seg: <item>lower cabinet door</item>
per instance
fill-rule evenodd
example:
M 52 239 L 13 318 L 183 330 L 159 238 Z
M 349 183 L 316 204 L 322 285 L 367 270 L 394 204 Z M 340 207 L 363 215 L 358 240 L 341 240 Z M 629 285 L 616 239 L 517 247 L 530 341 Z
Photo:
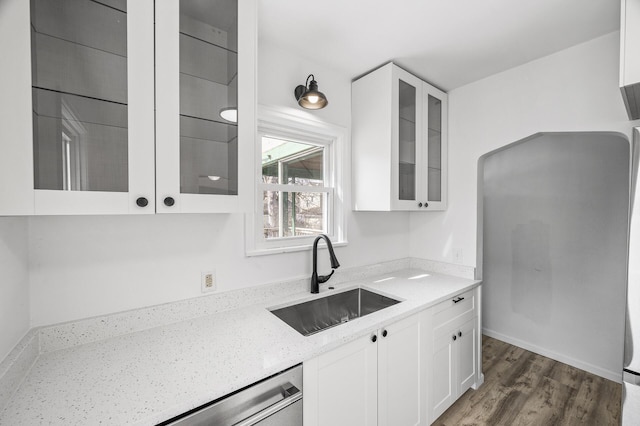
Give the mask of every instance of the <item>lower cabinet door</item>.
M 476 318 L 464 324 L 459 330 L 459 336 L 457 342 L 456 354 L 457 358 L 456 362 L 457 366 L 457 394 L 460 395 L 476 383 L 477 371 L 476 372 L 477 358 L 477 343 L 478 336 L 476 324 Z
M 432 369 L 430 388 L 430 404 L 431 414 L 430 419 L 434 421 L 452 404 L 456 396 L 456 392 L 454 378 L 455 368 L 454 347 L 456 342 L 453 338 L 453 334 L 446 333 L 434 340 L 433 353 L 432 360 L 430 368 Z
M 366 336 L 313 359 L 305 363 L 303 368 L 304 396 L 304 426 L 377 426 L 377 344 L 371 340 L 371 336 Z
M 425 371 L 425 356 L 421 338 L 422 330 L 421 315 L 415 315 L 383 328 L 379 331 L 378 352 L 378 426 L 417 426 L 426 423 L 426 389 L 424 377 Z

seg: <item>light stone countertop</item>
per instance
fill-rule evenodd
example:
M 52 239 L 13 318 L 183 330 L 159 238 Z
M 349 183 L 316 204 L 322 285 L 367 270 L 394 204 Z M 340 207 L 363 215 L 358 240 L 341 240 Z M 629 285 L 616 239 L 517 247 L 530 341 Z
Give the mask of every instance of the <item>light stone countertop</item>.
M 373 331 L 384 325 L 401 319 L 478 285 L 479 281 L 432 273 L 416 269 L 407 269 L 371 278 L 335 285 L 335 290 L 322 289 L 320 295 L 302 293 L 245 307 L 42 354 L 38 358 L 18 390 L 0 416 L 0 425 L 29 425 L 46 424 L 77 425 L 100 424 L 115 425 L 126 424 L 149 425 L 161 422 L 330 350 Z M 403 301 L 398 304 L 308 337 L 300 334 L 269 312 L 267 308 L 284 306 L 360 286 Z

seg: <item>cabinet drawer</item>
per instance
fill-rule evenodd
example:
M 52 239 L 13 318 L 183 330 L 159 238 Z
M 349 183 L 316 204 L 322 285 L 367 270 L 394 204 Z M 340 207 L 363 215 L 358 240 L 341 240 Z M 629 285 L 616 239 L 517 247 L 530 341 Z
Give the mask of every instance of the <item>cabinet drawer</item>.
M 465 316 L 465 323 L 468 315 L 469 320 L 474 314 L 476 308 L 475 297 L 475 288 L 466 292 L 457 295 L 437 305 L 432 308 L 432 320 L 433 328 L 436 329 L 460 317 Z

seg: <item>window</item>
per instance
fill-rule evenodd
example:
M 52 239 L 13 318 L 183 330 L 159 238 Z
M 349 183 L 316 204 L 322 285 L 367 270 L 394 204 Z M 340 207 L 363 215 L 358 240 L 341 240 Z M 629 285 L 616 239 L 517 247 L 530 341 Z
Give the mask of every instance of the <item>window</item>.
M 343 148 L 346 130 L 329 124 L 311 121 L 261 106 L 256 146 L 256 192 L 253 219 L 247 221 L 247 255 L 254 255 L 308 249 L 316 236 L 323 233 L 329 235 L 333 242 L 339 245 L 346 242 L 344 219 L 342 181 Z

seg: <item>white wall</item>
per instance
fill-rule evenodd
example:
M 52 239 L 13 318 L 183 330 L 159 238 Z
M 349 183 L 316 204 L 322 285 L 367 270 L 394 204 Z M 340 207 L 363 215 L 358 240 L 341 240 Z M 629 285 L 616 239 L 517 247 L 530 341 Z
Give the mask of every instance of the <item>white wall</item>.
M 258 52 L 258 100 L 260 104 L 291 108 L 290 113 L 311 119 L 315 119 L 350 128 L 351 114 L 351 76 L 341 71 L 325 67 L 303 56 L 306 52 L 294 53 L 266 41 L 260 40 Z M 299 85 L 304 85 L 309 74 L 313 74 L 318 84 L 319 91 L 325 94 L 328 100 L 328 105 L 324 109 L 313 111 L 306 110 L 298 106 L 294 96 L 294 88 Z
M 0 222 L 0 361 L 7 355 L 30 328 L 29 317 L 29 289 L 27 244 L 28 226 L 26 218 L 19 218 L 1 217 Z
M 411 213 L 410 252 L 412 256 L 453 263 L 454 250 L 462 254 L 461 264 L 481 267 L 477 260 L 478 227 L 477 223 L 478 159 L 484 154 L 538 132 L 563 131 L 618 131 L 631 138 L 631 127 L 640 123 L 628 121 L 618 86 L 619 33 L 615 32 L 454 90 L 450 92 L 449 188 L 449 206 L 446 212 L 425 214 Z M 606 360 L 600 359 L 598 367 L 608 369 L 621 362 L 616 351 L 612 351 Z M 551 351 L 551 341 L 538 342 L 525 337 L 518 343 L 531 347 L 536 343 L 539 349 Z M 529 334 L 523 325 L 501 337 L 514 341 Z M 509 322 L 510 316 L 495 317 L 495 322 Z M 624 306 L 619 306 L 619 310 L 606 312 L 617 318 Z M 577 311 L 567 313 L 571 318 L 580 318 L 581 313 Z M 491 306 L 493 300 L 485 299 L 486 306 Z
M 31 300 L 32 326 L 48 324 L 199 296 L 200 292 L 200 271 L 215 268 L 219 291 L 223 291 L 311 275 L 311 257 L 309 251 L 248 258 L 244 256 L 244 216 L 236 214 L 209 215 L 34 217 L 30 219 L 29 250 L 31 270 Z M 292 113 L 323 120 L 349 128 L 350 119 L 350 77 L 269 45 L 259 44 L 259 102 L 266 105 L 292 107 Z M 403 258 L 409 255 L 408 241 L 409 224 L 407 213 L 349 213 L 347 223 L 349 245 L 335 249 L 337 257 L 344 268 Z M 329 107 L 312 113 L 298 108 L 293 95 L 294 86 L 303 83 L 309 73 L 314 73 L 320 88 L 329 98 Z M 323 255 L 319 257 L 321 268 L 329 268 Z
M 449 93 L 449 205 L 447 211 L 440 213 L 414 213 L 410 215 L 411 224 L 410 251 L 412 256 L 453 263 L 453 250 L 461 250 L 462 264 L 476 266 L 477 166 L 479 157 L 488 152 L 541 131 L 580 131 L 597 130 L 622 132 L 630 138 L 632 125 L 640 126 L 640 121 L 629 123 L 618 86 L 619 33 L 615 32 L 599 38 L 456 89 Z
M 489 335 L 511 341 L 564 362 L 612 379 L 619 379 L 622 369 L 629 198 L 629 167 L 630 145 L 626 139 L 618 134 L 592 132 L 543 134 L 491 154 L 484 159 L 483 173 L 483 327 Z

